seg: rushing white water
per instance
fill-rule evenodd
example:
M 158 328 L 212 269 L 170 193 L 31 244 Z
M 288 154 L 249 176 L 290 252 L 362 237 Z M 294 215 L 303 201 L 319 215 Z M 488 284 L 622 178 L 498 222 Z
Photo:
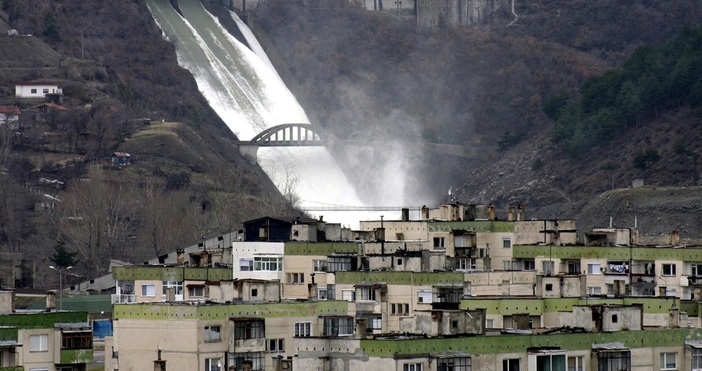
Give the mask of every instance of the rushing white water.
M 175 45 L 179 64 L 192 73 L 201 91 L 211 106 L 240 140 L 249 140 L 267 128 L 286 123 L 310 123 L 303 110 L 270 63 L 262 49 L 243 22 L 237 21 L 248 42 L 257 53 L 252 51 L 229 34 L 198 0 L 180 0 L 178 3 L 182 16 L 170 4 L 168 0 L 147 0 L 147 5 L 165 37 Z M 269 147 L 258 149 L 258 163 L 281 190 L 292 185 L 303 207 L 310 205 L 332 205 L 363 206 L 361 201 L 334 159 L 324 147 Z M 356 226 L 359 220 L 378 218 L 378 212 L 324 212 L 325 220 Z

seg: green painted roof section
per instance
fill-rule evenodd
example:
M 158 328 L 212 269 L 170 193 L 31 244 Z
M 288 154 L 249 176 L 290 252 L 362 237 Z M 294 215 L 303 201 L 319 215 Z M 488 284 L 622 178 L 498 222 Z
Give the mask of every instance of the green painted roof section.
M 98 313 L 102 312 L 107 313 L 111 313 L 112 309 L 111 299 L 111 295 L 108 294 L 104 295 L 82 295 L 69 297 L 65 296 L 57 300 L 56 305 L 66 311 L 81 311 L 91 313 Z M 45 308 L 45 299 L 32 304 L 29 309 L 41 309 Z
M 387 284 L 404 285 L 410 284 L 417 285 L 431 285 L 441 283 L 451 283 L 455 284 L 464 282 L 464 274 L 459 272 L 418 272 L 396 271 L 387 271 L 383 272 L 373 271 L 337 271 L 335 281 L 338 284 L 354 284 L 362 282 L 383 282 Z
M 702 303 L 697 302 L 688 300 L 684 301 L 681 301 L 680 306 L 680 310 L 686 312 L 689 316 L 693 317 L 697 317 L 702 311 L 700 311 L 700 307 Z
M 637 260 L 659 260 L 702 261 L 702 249 L 694 248 L 679 248 L 663 247 L 659 248 L 651 247 L 607 247 L 581 246 L 515 245 L 513 248 L 513 258 L 520 258 L 552 257 L 562 259 L 579 259 L 583 258 L 615 260 L 620 261 L 626 261 L 630 259 Z
M 331 255 L 334 253 L 357 253 L 359 248 L 359 242 L 286 242 L 284 245 L 284 255 L 304 255 L 327 256 Z
M 85 312 L 70 312 L 63 311 L 59 312 L 38 312 L 16 313 L 0 315 L 0 326 L 15 326 L 19 328 L 53 328 L 55 323 L 71 323 L 88 322 L 88 314 Z
M 348 312 L 348 301 L 318 301 L 316 302 L 290 303 L 225 304 L 191 305 L 175 305 L 163 303 L 125 304 L 114 304 L 113 319 L 144 319 L 167 320 L 215 320 L 224 319 L 234 316 L 251 316 L 267 318 L 280 317 L 302 317 L 317 316 L 327 314 L 344 314 Z
M 16 327 L 0 327 L 0 341 L 14 340 L 17 341 L 18 339 L 18 330 L 20 330 Z
M 233 279 L 233 268 L 224 268 L 174 267 L 148 266 L 120 266 L 113 268 L 113 277 L 117 280 L 149 280 L 172 281 L 198 280 L 211 281 L 216 281 L 229 280 Z
M 591 305 L 626 305 L 641 304 L 644 313 L 652 314 L 655 313 L 668 313 L 669 309 L 682 307 L 679 299 L 670 297 L 651 297 L 599 298 L 587 297 L 585 298 L 474 298 L 462 300 L 460 305 L 461 309 L 468 309 L 472 310 L 480 308 L 486 309 L 487 314 L 492 314 L 509 315 L 527 313 L 531 315 L 540 315 L 551 312 L 571 312 L 574 306 Z
M 77 349 L 73 350 L 60 350 L 60 364 L 82 364 L 89 363 L 93 362 L 93 349 Z
M 477 232 L 499 232 L 508 233 L 514 231 L 514 222 L 500 221 L 433 221 L 427 224 L 427 228 L 429 232 L 448 232 L 456 230 L 463 230 Z
M 580 333 L 537 335 L 506 335 L 419 339 L 407 339 L 359 340 L 364 353 L 372 357 L 394 357 L 398 355 L 427 354 L 435 353 L 462 352 L 475 355 L 484 354 L 513 353 L 524 353 L 531 347 L 558 347 L 564 350 L 582 350 L 591 349 L 593 344 L 598 344 L 616 342 L 622 342 L 625 347 L 635 348 L 671 346 L 684 345 L 685 340 L 697 340 L 702 339 L 702 329 L 657 329 L 653 330 L 589 333 Z

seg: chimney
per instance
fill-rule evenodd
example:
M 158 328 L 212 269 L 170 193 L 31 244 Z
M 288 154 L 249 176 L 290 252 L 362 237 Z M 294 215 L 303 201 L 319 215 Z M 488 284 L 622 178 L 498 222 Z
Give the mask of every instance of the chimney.
M 405 222 L 409 221 L 409 208 L 402 208 L 402 212 L 401 210 L 402 216 L 402 221 Z
M 427 220 L 425 219 L 429 219 L 429 209 L 425 206 L 427 205 L 423 205 L 421 209 L 421 218 Z
M 517 219 L 519 221 L 524 221 L 525 219 L 525 207 L 522 203 L 518 204 Z
M 177 258 L 176 256 L 177 261 L 176 264 L 180 266 L 185 264 L 185 250 L 183 249 L 178 249 L 176 250 Z
M 680 244 L 680 234 L 678 230 L 674 230 L 671 234 L 671 244 L 672 246 L 676 246 Z
M 55 291 L 51 291 L 47 293 L 46 300 L 46 311 L 48 312 L 56 309 L 56 293 Z
M 494 209 L 495 209 L 494 205 L 492 203 L 490 204 L 489 204 L 487 212 L 487 219 L 490 221 L 494 221 L 495 219 L 495 213 Z
M 515 211 L 514 207 L 511 203 L 508 207 L 507 220 L 507 221 L 511 221 L 510 222 L 515 220 L 515 215 L 514 211 Z
M 680 316 L 679 309 L 677 308 L 670 308 L 669 311 L 669 316 L 668 327 L 675 328 L 680 327 Z
M 161 351 L 159 348 L 158 352 L 158 356 L 157 360 L 154 361 L 154 371 L 166 371 L 166 361 L 161 359 Z
M 175 302 L 175 298 L 176 288 L 174 287 L 168 287 L 166 290 L 166 302 Z

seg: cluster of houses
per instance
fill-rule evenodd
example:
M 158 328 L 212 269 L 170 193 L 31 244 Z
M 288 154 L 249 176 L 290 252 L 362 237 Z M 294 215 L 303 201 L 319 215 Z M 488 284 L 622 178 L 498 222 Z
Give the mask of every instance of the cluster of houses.
M 63 92 L 57 83 L 42 81 L 36 81 L 34 82 L 22 82 L 15 84 L 15 99 L 31 105 L 33 117 L 35 121 L 42 122 L 46 121 L 48 115 L 52 112 L 62 112 L 67 110 L 63 105 Z M 22 111 L 18 105 L 14 104 L 10 105 L 0 105 L 0 127 L 6 127 L 10 129 L 15 130 L 20 128 L 20 118 Z
M 407 371 L 454 370 L 702 370 L 702 324 L 699 317 L 702 300 L 702 248 L 681 245 L 675 232 L 652 244 L 643 244 L 636 229 L 599 228 L 585 234 L 585 241 L 579 245 L 574 220 L 526 220 L 523 207 L 511 208 L 499 221 L 492 206 L 451 204 L 432 209 L 422 208 L 420 218 L 412 221 L 406 209 L 399 220 L 361 221 L 358 231 L 316 219 L 266 217 L 246 222 L 243 229 L 156 258 L 141 265 L 114 266 L 111 274 L 116 287 L 112 299 L 113 335 L 106 338 L 105 370 L 324 370 L 387 369 Z

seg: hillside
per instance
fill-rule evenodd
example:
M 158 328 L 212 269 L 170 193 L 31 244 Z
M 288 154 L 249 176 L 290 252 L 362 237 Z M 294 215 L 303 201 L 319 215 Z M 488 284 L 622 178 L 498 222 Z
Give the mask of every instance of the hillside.
M 289 213 L 290 205 L 258 166 L 243 158 L 232 141 L 236 139 L 207 104 L 189 73 L 178 66 L 173 47 L 163 38 L 143 2 L 107 2 L 4 1 L 0 10 L 0 31 L 15 29 L 24 36 L 0 36 L 0 104 L 18 104 L 22 110 L 19 127 L 14 130 L 0 129 L 0 252 L 19 252 L 34 258 L 37 268 L 51 265 L 50 259 L 60 246 L 77 253 L 74 273 L 91 277 L 105 272 L 110 258 L 137 263 L 167 251 L 240 228 L 243 221 L 262 216 Z M 14 82 L 48 80 L 63 86 L 65 111 L 51 112 L 44 121 L 36 121 L 35 101 L 14 99 Z M 113 152 L 130 153 L 131 165 L 112 166 L 110 157 Z M 55 274 L 39 268 L 36 280 L 38 286 L 55 279 Z
M 605 1 L 555 1 L 515 3 L 519 19 L 511 28 L 512 15 L 497 13 L 489 22 L 474 28 L 446 29 L 417 29 L 387 13 L 343 11 L 294 6 L 257 8 L 255 22 L 273 41 L 291 75 L 290 80 L 300 84 L 305 107 L 312 107 L 320 123 L 344 135 L 395 135 L 402 130 L 430 142 L 460 143 L 480 149 L 480 157 L 453 162 L 416 154 L 412 160 L 423 165 L 414 170 L 423 175 L 417 186 L 432 188 L 436 200 L 492 203 L 506 208 L 508 203 L 525 203 L 536 217 L 578 217 L 578 209 L 604 191 L 629 188 L 635 178 L 643 178 L 645 184 L 661 187 L 684 187 L 698 184 L 697 154 L 700 149 L 700 112 L 682 105 L 647 115 L 631 129 L 575 158 L 551 140 L 554 122 L 544 114 L 544 104 L 560 96 L 576 102 L 585 80 L 622 65 L 637 47 L 665 42 L 676 36 L 685 26 L 702 26 L 702 16 L 695 1 Z M 678 228 L 677 215 L 694 216 L 695 210 L 668 207 L 670 198 L 660 198 L 661 222 L 648 225 L 657 233 Z M 661 158 L 642 169 L 634 165 L 636 157 L 654 148 Z M 615 206 L 602 204 L 589 206 L 609 215 Z M 699 237 L 698 224 L 690 222 L 685 231 Z M 584 215 L 583 226 L 594 225 Z M 453 190 L 450 197 L 445 196 L 449 184 Z M 654 203 L 656 193 L 652 191 L 650 201 Z

